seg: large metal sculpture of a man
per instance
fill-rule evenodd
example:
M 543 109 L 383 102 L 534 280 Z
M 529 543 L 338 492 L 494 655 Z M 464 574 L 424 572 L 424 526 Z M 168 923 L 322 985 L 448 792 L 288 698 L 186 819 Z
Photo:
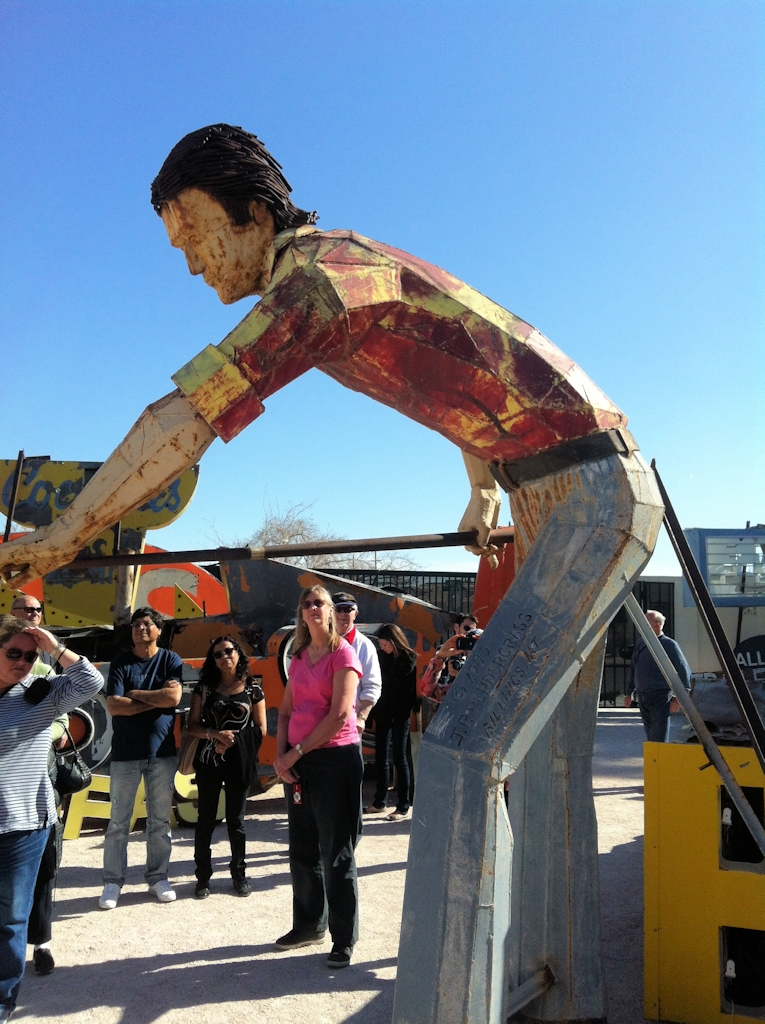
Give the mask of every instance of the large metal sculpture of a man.
M 437 267 L 348 231 L 317 231 L 314 216 L 293 206 L 280 167 L 255 136 L 227 125 L 214 125 L 188 135 L 172 150 L 152 186 L 152 201 L 174 246 L 183 249 L 191 274 L 201 274 L 225 304 L 256 294 L 262 299 L 221 344 L 207 347 L 173 377 L 178 389 L 148 408 L 69 510 L 50 526 L 0 548 L 0 571 L 17 585 L 66 563 L 93 537 L 153 495 L 199 459 L 217 435 L 227 441 L 264 412 L 263 400 L 312 367 L 438 431 L 462 449 L 471 485 L 471 500 L 459 528 L 477 530 L 476 551 L 492 558 L 487 542 L 498 515 L 501 486 L 510 493 L 518 574 L 422 741 L 405 895 L 394 1018 L 398 1023 L 504 1022 L 509 993 L 548 964 L 556 982 L 524 1010 L 530 1020 L 604 1021 L 606 1013 L 599 944 L 596 828 L 591 788 L 591 758 L 605 630 L 652 552 L 663 512 L 654 479 L 626 428 L 626 418 L 571 360 L 532 327 Z

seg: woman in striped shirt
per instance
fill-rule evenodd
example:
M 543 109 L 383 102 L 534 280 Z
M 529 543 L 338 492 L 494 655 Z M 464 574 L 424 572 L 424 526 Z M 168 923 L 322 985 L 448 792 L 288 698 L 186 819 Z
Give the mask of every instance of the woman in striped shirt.
M 0 1022 L 8 1020 L 15 1006 L 26 960 L 27 927 L 39 865 L 57 811 L 47 769 L 51 725 L 54 719 L 92 697 L 104 685 L 101 675 L 89 662 L 70 651 L 49 632 L 12 616 L 0 616 Z M 31 674 L 39 650 L 51 655 L 62 667 L 64 674 L 54 677 L 37 677 Z

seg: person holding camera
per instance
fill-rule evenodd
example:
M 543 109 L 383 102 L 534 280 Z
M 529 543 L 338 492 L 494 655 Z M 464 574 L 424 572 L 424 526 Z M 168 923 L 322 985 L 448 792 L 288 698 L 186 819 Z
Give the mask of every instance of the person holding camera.
M 394 624 L 385 623 L 378 629 L 377 638 L 380 649 L 379 659 L 382 676 L 382 691 L 375 708 L 375 763 L 377 784 L 373 803 L 364 809 L 365 814 L 379 813 L 385 811 L 389 780 L 388 748 L 392 737 L 393 757 L 397 779 L 397 802 L 395 810 L 385 820 L 394 821 L 402 819 L 409 813 L 410 775 L 407 753 L 407 738 L 409 733 L 410 717 L 417 701 L 416 682 L 416 655 L 401 629 Z
M 427 667 L 422 680 L 420 689 L 422 695 L 429 703 L 423 705 L 425 729 L 438 707 L 448 692 L 454 680 L 466 661 L 467 654 L 473 647 L 483 631 L 477 627 L 477 619 L 472 615 L 467 614 L 456 616 L 453 626 L 454 632 L 437 651 Z

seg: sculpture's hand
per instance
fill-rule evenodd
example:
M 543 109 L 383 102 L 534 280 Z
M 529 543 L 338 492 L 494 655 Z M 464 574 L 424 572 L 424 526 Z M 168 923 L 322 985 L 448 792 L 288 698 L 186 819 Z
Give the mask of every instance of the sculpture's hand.
M 67 531 L 63 520 L 58 520 L 48 526 L 27 534 L 0 546 L 0 580 L 14 589 L 19 589 L 34 580 L 70 562 L 76 557 L 81 546 L 76 535 L 72 536 L 73 531 Z
M 498 567 L 497 547 L 489 543 L 489 536 L 491 531 L 496 528 L 502 499 L 496 486 L 491 490 L 474 486 L 471 490 L 471 497 L 467 508 L 458 527 L 459 531 L 475 530 L 477 534 L 476 544 L 467 546 L 467 550 L 475 554 L 485 557 L 493 568 Z
M 458 527 L 459 531 L 475 530 L 477 534 L 476 544 L 467 546 L 467 550 L 475 554 L 485 557 L 493 569 L 498 566 L 497 547 L 488 543 L 490 532 L 496 528 L 501 504 L 501 492 L 492 475 L 489 465 L 476 457 L 463 451 L 463 457 L 471 486 L 471 497 L 467 508 Z

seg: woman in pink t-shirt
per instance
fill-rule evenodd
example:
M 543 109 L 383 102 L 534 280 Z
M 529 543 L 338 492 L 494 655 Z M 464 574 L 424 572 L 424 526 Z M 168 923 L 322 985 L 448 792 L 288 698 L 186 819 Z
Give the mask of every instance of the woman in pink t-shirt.
M 333 601 L 324 587 L 312 586 L 301 593 L 289 678 L 279 713 L 275 770 L 284 783 L 289 825 L 289 847 L 293 894 L 293 924 L 291 930 L 275 942 L 276 949 L 285 950 L 322 942 L 328 924 L 333 943 L 326 965 L 335 969 L 348 966 L 358 935 L 358 894 L 354 850 L 360 833 L 362 764 L 355 714 L 355 698 L 362 669 L 354 649 L 336 632 Z

